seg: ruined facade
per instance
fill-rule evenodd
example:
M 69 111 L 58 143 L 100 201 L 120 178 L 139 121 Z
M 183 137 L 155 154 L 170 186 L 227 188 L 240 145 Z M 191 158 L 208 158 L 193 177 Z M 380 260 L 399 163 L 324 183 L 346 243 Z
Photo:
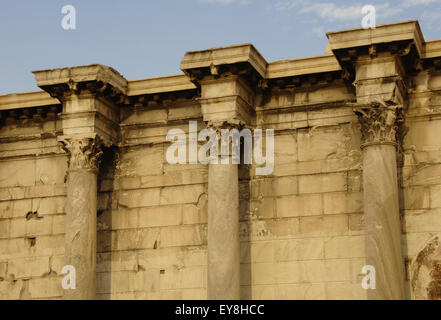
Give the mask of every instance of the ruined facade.
M 328 33 L 329 43 L 325 55 L 268 63 L 251 44 L 188 52 L 181 62 L 182 75 L 129 81 L 110 67 L 93 65 L 33 72 L 42 91 L 0 95 L 0 298 L 9 299 L 317 299 L 441 299 L 441 40 L 425 41 L 416 20 L 378 26 L 371 30 L 357 29 Z M 255 175 L 256 164 L 171 164 L 166 161 L 168 131 L 177 127 L 187 132 L 189 121 L 198 121 L 198 128 L 274 129 L 274 169 L 271 175 Z M 65 264 L 76 268 L 76 290 L 64 290 L 61 285 Z M 376 289 L 364 290 L 362 268 L 367 265 L 376 267 Z

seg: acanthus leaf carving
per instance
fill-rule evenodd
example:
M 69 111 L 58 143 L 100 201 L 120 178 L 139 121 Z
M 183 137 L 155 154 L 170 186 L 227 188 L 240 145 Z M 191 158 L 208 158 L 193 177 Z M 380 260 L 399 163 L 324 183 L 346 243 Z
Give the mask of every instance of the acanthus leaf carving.
M 402 108 L 397 105 L 389 105 L 379 102 L 372 102 L 370 105 L 359 107 L 354 110 L 358 117 L 361 126 L 362 140 L 364 145 L 369 144 L 397 144 L 397 136 L 399 121 L 399 114 Z
M 64 137 L 60 140 L 62 144 L 62 148 L 68 153 L 69 157 L 69 170 L 84 169 L 98 170 L 98 169 L 103 151 L 103 143 L 97 135 L 96 137 L 83 137 L 79 138 L 75 137 Z

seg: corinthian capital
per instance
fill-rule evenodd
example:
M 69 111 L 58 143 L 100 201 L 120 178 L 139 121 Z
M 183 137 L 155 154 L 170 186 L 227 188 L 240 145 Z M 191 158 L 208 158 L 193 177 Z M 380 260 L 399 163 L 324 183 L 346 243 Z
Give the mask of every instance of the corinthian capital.
M 103 152 L 102 151 L 103 143 L 97 135 L 96 137 L 63 137 L 59 139 L 62 144 L 62 148 L 68 153 L 69 157 L 69 170 L 86 169 L 97 170 L 99 166 L 100 159 Z
M 401 111 L 401 107 L 396 105 L 387 105 L 383 103 L 373 102 L 370 105 L 359 107 L 354 110 L 358 117 L 361 127 L 363 145 L 380 144 L 396 144 L 397 142 L 396 133 L 397 135 L 399 112 Z

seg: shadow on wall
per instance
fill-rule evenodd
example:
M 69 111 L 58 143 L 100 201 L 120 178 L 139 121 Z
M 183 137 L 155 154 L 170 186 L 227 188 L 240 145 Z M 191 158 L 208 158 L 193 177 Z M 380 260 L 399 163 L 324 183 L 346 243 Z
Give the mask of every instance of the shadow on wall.
M 111 279 L 112 265 L 111 261 L 112 243 L 112 196 L 115 173 L 117 167 L 118 151 L 116 148 L 112 147 L 104 150 L 100 165 L 98 179 L 97 232 L 97 280 L 97 299 L 107 300 L 111 300 Z
M 251 211 L 250 202 L 250 173 L 251 167 L 247 165 L 240 165 L 239 168 L 239 230 L 239 237 L 241 242 L 240 249 L 240 279 L 241 285 L 240 296 L 241 300 L 250 300 L 253 298 L 252 293 L 252 283 L 251 252 L 250 223 L 250 209 Z M 242 156 L 243 152 L 241 152 Z

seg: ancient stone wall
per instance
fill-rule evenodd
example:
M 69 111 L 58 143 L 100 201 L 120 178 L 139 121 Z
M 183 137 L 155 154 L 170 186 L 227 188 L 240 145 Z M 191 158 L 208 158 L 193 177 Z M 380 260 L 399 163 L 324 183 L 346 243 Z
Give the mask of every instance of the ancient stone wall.
M 417 22 L 412 21 L 380 26 L 370 33 L 360 29 L 327 34 L 331 45 L 323 56 L 267 63 L 252 45 L 241 45 L 186 53 L 181 65 L 183 75 L 128 81 L 109 67 L 94 65 L 35 72 L 37 85 L 45 91 L 0 96 L 0 299 L 232 299 L 440 299 L 441 284 L 440 143 L 441 41 L 424 41 Z M 189 137 L 190 121 L 197 122 L 197 129 L 214 128 L 218 133 L 223 128 L 274 129 L 274 168 L 269 175 L 257 175 L 258 164 L 190 164 L 189 153 L 184 164 L 171 164 L 167 159 L 167 150 L 173 143 L 166 138 L 171 129 L 181 129 Z M 74 292 L 61 288 L 64 265 L 75 265 L 79 284 Z M 366 290 L 362 285 L 365 265 L 373 265 L 377 270 L 377 290 Z

